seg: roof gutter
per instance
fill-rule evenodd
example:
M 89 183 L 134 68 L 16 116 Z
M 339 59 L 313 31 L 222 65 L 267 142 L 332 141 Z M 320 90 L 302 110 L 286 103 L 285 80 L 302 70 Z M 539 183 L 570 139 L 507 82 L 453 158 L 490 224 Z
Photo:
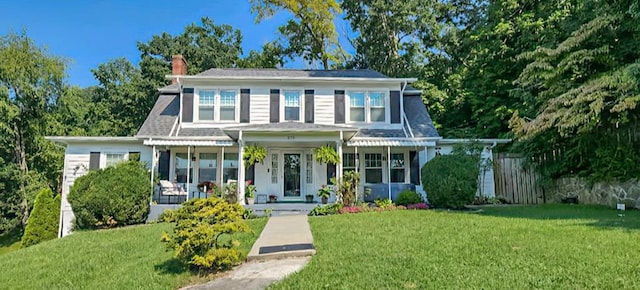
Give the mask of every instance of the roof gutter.
M 195 75 L 191 76 L 179 75 L 166 75 L 165 79 L 178 79 L 178 84 L 181 77 L 184 80 L 204 81 L 211 80 L 269 80 L 274 81 L 278 80 L 283 81 L 337 81 L 360 82 L 381 82 L 396 83 L 399 81 L 407 83 L 416 82 L 418 78 L 367 78 L 345 77 L 283 77 L 243 76 L 201 76 Z

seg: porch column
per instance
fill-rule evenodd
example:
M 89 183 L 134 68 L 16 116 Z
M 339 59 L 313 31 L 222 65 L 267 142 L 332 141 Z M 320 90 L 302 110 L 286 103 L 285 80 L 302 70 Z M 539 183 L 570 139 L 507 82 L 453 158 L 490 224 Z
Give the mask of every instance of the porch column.
M 225 148 L 223 145 L 221 148 L 221 157 L 219 157 L 219 160 L 221 160 L 220 165 L 220 172 L 217 173 L 219 177 L 218 181 L 219 181 L 220 188 L 223 188 L 224 186 L 224 179 L 223 181 L 224 175 L 224 160 Z
M 387 146 L 387 169 L 388 177 L 387 181 L 388 185 L 388 197 L 390 201 L 391 199 L 391 171 L 390 146 Z
M 244 140 L 242 140 L 242 131 L 239 131 L 238 146 L 239 146 L 238 151 L 238 179 L 237 183 L 238 193 L 238 197 L 237 199 L 240 204 L 243 205 L 245 204 L 244 200 L 245 186 L 245 169 L 243 157 L 244 149 Z
M 343 173 L 343 164 L 342 160 L 343 156 L 343 147 L 342 149 L 343 141 L 343 131 L 339 131 L 339 139 L 336 143 L 337 153 L 339 157 L 340 161 L 339 164 L 336 164 L 336 178 L 338 179 L 342 179 Z
M 191 158 L 191 154 L 190 147 L 192 146 L 187 146 L 187 159 L 186 186 L 186 191 L 187 193 L 186 200 L 189 200 L 190 182 L 190 170 Z
M 152 156 L 150 181 L 151 185 L 151 192 L 150 204 L 154 203 L 153 202 L 154 192 L 155 187 L 154 184 L 154 174 L 156 162 L 156 147 L 154 144 L 152 147 Z

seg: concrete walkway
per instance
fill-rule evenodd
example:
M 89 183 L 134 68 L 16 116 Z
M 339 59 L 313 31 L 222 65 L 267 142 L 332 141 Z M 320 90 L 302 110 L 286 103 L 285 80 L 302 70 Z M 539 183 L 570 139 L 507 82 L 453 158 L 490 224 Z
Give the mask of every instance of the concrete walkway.
M 258 239 L 257 239 L 247 257 L 248 261 L 261 261 L 273 259 L 280 259 L 292 257 L 304 257 L 313 255 L 316 251 L 313 245 L 313 239 L 306 214 L 293 214 L 276 216 L 270 218 Z
M 223 275 L 205 284 L 189 286 L 181 289 L 196 290 L 222 289 L 231 290 L 243 290 L 264 289 L 271 284 L 301 269 L 305 266 L 316 251 L 313 245 L 313 240 L 306 214 L 290 212 L 283 215 L 271 217 L 249 253 L 247 258 L 248 262 Z

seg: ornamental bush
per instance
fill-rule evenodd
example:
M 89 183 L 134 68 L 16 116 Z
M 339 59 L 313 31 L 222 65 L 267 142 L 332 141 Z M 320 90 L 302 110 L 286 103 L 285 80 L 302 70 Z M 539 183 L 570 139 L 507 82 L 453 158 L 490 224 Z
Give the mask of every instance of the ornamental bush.
M 231 204 L 217 197 L 210 197 L 206 199 L 193 199 L 184 203 L 181 208 L 173 211 L 167 211 L 164 215 L 164 221 L 176 223 L 172 235 L 164 232 L 161 240 L 167 244 L 168 249 L 174 250 L 176 258 L 193 268 L 210 271 L 226 270 L 240 263 L 245 259 L 244 254 L 239 251 L 239 241 L 233 239 L 232 234 L 240 232 L 249 232 L 249 227 L 243 219 L 244 209 L 238 203 Z
M 22 247 L 27 247 L 48 240 L 54 239 L 57 237 L 58 231 L 60 208 L 60 196 L 53 197 L 53 193 L 49 187 L 40 191 L 36 197 L 33 210 L 28 219 L 24 234 L 21 241 Z
M 126 161 L 104 169 L 90 171 L 88 174 L 77 179 L 71 189 L 68 198 L 75 216 L 75 227 L 79 229 L 90 229 L 123 226 L 127 225 L 144 223 L 149 213 L 150 193 L 149 175 L 145 166 L 138 161 Z
M 396 200 L 396 204 L 406 206 L 410 204 L 414 204 L 421 203 L 422 199 L 420 195 L 416 192 L 411 190 L 403 190 L 403 191 L 399 193 Z
M 463 153 L 448 155 L 438 155 L 422 167 L 422 180 L 430 204 L 439 208 L 446 208 L 459 209 L 472 202 L 475 196 L 477 189 L 477 183 L 479 171 L 479 155 L 467 155 Z

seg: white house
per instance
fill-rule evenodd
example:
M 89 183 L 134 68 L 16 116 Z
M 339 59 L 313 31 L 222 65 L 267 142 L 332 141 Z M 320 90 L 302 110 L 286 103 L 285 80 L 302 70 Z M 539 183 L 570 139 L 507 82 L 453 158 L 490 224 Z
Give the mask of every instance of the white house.
M 275 195 L 278 201 L 303 202 L 306 194 L 313 194 L 333 176 L 341 177 L 344 171 L 353 170 L 360 172 L 362 185 L 373 189 L 372 197 L 393 197 L 403 189 L 410 188 L 422 192 L 419 169 L 439 151 L 446 151 L 455 143 L 468 142 L 468 140 L 443 140 L 435 129 L 418 90 L 411 88 L 412 78 L 391 78 L 372 70 L 299 70 L 277 69 L 211 69 L 196 75 L 186 75 L 186 62 L 182 56 L 173 56 L 172 84 L 160 89 L 160 96 L 135 137 L 48 137 L 53 141 L 66 145 L 62 198 L 61 235 L 70 233 L 73 213 L 67 199 L 70 187 L 76 178 L 94 168 L 102 168 L 124 159 L 133 152 L 140 153 L 140 159 L 147 162 L 155 177 L 181 186 L 185 194 L 172 199 L 157 190 L 152 197 L 155 203 L 179 203 L 187 199 L 207 195 L 198 191 L 197 183 L 211 181 L 224 185 L 231 180 L 252 180 L 256 186 L 258 201 L 264 201 L 268 195 Z M 329 166 L 315 161 L 313 150 L 323 145 L 335 147 L 342 161 L 339 165 Z M 242 157 L 244 148 L 253 143 L 267 149 L 266 159 L 246 169 Z M 493 174 L 482 173 L 484 195 L 493 195 Z M 490 158 L 492 146 L 509 140 L 477 140 L 487 146 L 485 156 Z M 239 182 L 239 201 L 244 199 L 245 182 Z

